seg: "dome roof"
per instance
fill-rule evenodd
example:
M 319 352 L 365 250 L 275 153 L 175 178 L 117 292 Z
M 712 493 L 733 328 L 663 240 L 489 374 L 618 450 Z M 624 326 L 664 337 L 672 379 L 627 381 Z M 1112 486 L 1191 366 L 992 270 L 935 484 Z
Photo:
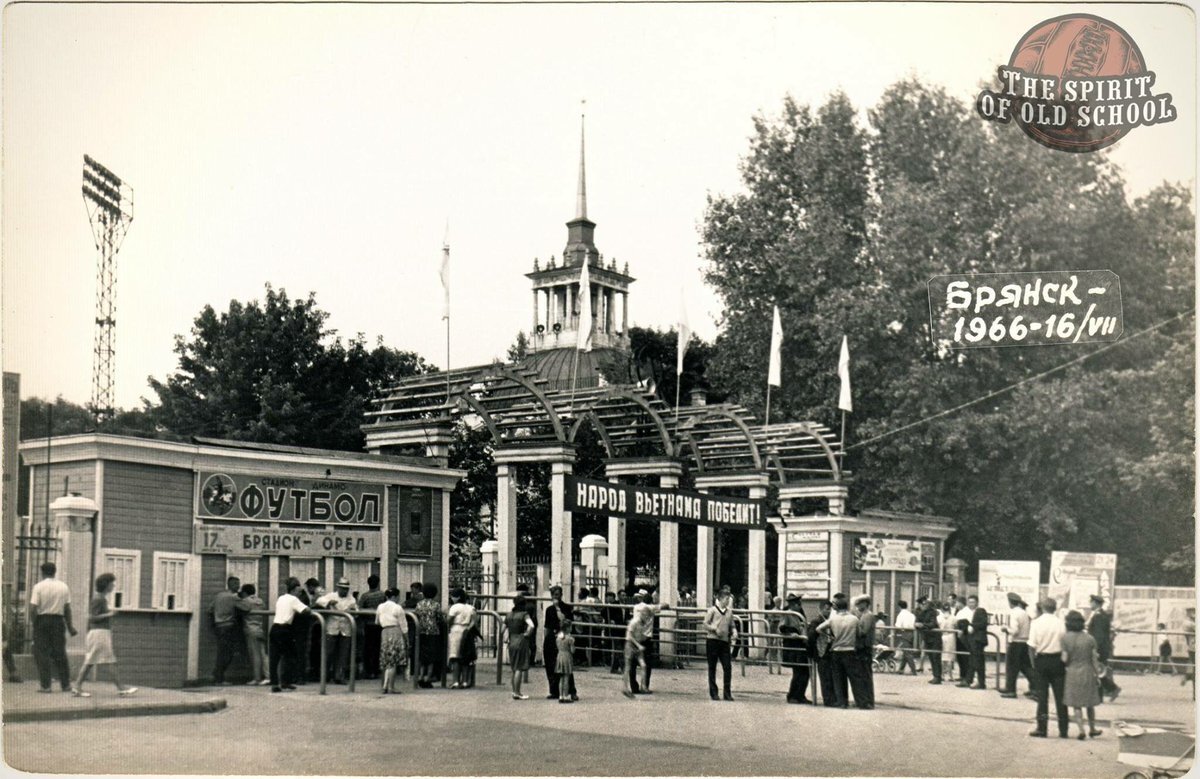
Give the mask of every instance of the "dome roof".
M 521 367 L 538 371 L 539 377 L 547 381 L 549 389 L 571 390 L 573 380 L 575 388 L 585 388 L 601 386 L 600 377 L 604 377 L 604 382 L 611 385 L 624 385 L 636 383 L 632 355 L 626 351 L 609 348 L 598 348 L 588 352 L 568 347 L 540 351 L 527 355 L 521 362 Z

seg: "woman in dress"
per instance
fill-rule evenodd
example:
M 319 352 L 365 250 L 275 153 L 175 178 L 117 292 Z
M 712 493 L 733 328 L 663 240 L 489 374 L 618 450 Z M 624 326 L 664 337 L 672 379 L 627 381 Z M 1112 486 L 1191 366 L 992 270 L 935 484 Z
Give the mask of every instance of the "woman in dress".
M 473 660 L 474 652 L 465 646 L 468 642 L 473 642 L 472 631 L 477 620 L 476 609 L 467 602 L 466 592 L 461 588 L 456 588 L 451 591 L 452 604 L 446 615 L 448 630 L 447 648 L 450 665 L 450 675 L 453 680 L 451 689 L 465 688 L 469 680 L 469 665 Z
M 420 665 L 418 679 L 418 686 L 426 689 L 431 688 L 440 653 L 439 642 L 445 622 L 445 616 L 437 599 L 438 588 L 435 584 L 426 582 L 422 587 L 423 598 L 417 605 L 415 610 L 416 614 Z
M 404 670 L 408 663 L 407 617 L 399 601 L 400 591 L 396 588 L 390 588 L 385 591 L 385 600 L 376 609 L 376 621 L 381 630 L 380 670 L 382 677 L 382 694 L 400 694 L 401 690 L 396 687 L 396 678 L 403 678 Z
M 1084 630 L 1085 620 L 1080 612 L 1071 610 L 1064 619 L 1066 633 L 1062 640 L 1062 659 L 1067 668 L 1064 689 L 1064 704 L 1074 708 L 1074 717 L 1079 729 L 1078 740 L 1084 740 L 1089 736 L 1095 738 L 1103 733 L 1095 727 L 1095 706 L 1102 702 L 1098 678 L 1102 671 L 1095 639 Z M 1087 709 L 1088 731 L 1084 729 L 1083 708 Z
M 137 687 L 125 687 L 120 683 L 112 643 L 111 620 L 115 613 L 109 608 L 107 597 L 115 582 L 115 576 L 110 573 L 102 573 L 95 581 L 95 594 L 89 606 L 88 632 L 86 636 L 86 654 L 81 668 L 71 691 L 75 697 L 90 697 L 90 693 L 83 691 L 83 682 L 92 666 L 108 665 L 111 670 L 112 679 L 119 695 L 128 696 L 137 691 Z
M 512 671 L 512 696 L 514 700 L 528 700 L 529 696 L 521 693 L 521 686 L 523 677 L 530 667 L 531 655 L 530 651 L 536 626 L 528 612 L 526 599 L 524 595 L 519 594 L 514 597 L 512 609 L 505 619 L 504 626 L 508 633 L 508 647 L 509 659 Z
M 955 655 L 957 644 L 956 624 L 953 614 L 953 605 L 943 602 L 939 607 L 938 626 L 941 631 L 941 653 L 942 664 L 945 681 L 954 681 Z
M 556 671 L 559 677 L 560 703 L 571 703 L 578 700 L 578 695 L 572 692 L 575 688 L 573 674 L 575 640 L 571 633 L 571 619 L 563 619 L 560 624 L 560 628 L 555 638 L 558 652 L 556 664 Z

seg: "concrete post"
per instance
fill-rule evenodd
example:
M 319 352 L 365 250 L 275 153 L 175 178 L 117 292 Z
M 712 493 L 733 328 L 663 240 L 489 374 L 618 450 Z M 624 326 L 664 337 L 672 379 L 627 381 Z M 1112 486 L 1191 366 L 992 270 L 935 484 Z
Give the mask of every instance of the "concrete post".
M 551 462 L 551 563 L 550 574 L 551 584 L 560 584 L 566 590 L 571 588 L 572 514 L 564 510 L 565 502 L 565 477 L 572 467 L 572 463 L 568 461 Z
M 602 536 L 590 534 L 581 539 L 581 566 L 584 577 L 596 577 L 607 573 L 601 571 L 601 564 L 606 565 L 608 546 L 606 539 Z M 585 586 L 586 582 L 580 581 L 577 588 Z
M 516 586 L 517 542 L 517 521 L 516 466 L 509 464 L 497 464 L 497 500 L 495 522 L 495 527 L 497 550 L 497 586 L 500 593 L 512 593 Z
M 766 530 L 752 529 L 748 531 L 748 560 L 747 575 L 749 591 L 749 609 L 754 610 L 763 610 L 765 606 L 766 572 Z M 749 486 L 749 498 L 762 500 L 766 497 L 766 486 Z M 764 639 L 758 638 L 753 640 L 754 647 L 751 651 L 751 657 L 762 657 Z M 765 632 L 764 627 L 761 623 L 754 623 L 754 632 Z
M 490 608 L 499 611 L 503 610 L 495 596 L 499 594 L 507 594 L 510 590 L 499 588 L 497 579 L 493 577 L 493 573 L 498 571 L 499 543 L 494 540 L 487 540 L 480 545 L 482 574 L 482 595 L 489 596 L 488 603 Z
M 678 605 L 679 563 L 679 526 L 677 522 L 660 522 L 660 538 L 658 584 L 659 601 L 673 607 Z M 675 618 L 674 614 L 664 614 L 660 619 L 660 657 L 669 664 L 674 665 L 676 653 Z M 660 488 L 671 489 L 678 487 L 678 477 L 672 474 L 660 476 Z
M 67 636 L 67 650 L 83 650 L 87 628 L 88 605 L 92 594 L 93 564 L 93 523 L 98 511 L 97 503 L 87 498 L 73 495 L 59 497 L 51 503 L 50 508 L 61 543 L 61 551 L 57 577 L 64 582 L 70 590 L 72 606 L 72 623 L 79 633 L 74 637 Z
M 608 520 L 608 554 L 607 565 L 608 569 L 609 591 L 616 592 L 625 586 L 626 580 L 626 519 L 610 516 Z M 614 484 L 619 484 L 619 479 L 612 475 L 607 481 Z

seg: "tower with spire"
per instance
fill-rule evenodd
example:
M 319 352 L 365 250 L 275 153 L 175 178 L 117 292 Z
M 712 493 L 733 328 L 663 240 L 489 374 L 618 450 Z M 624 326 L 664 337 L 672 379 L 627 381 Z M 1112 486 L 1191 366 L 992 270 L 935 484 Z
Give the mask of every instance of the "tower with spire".
M 627 382 L 631 359 L 628 332 L 628 304 L 630 284 L 636 280 L 628 274 L 628 264 L 619 269 L 615 259 L 606 260 L 594 244 L 595 223 L 588 218 L 587 204 L 584 118 L 581 114 L 580 154 L 574 218 L 567 222 L 567 242 L 560 259 L 553 256 L 544 264 L 534 261 L 534 270 L 526 275 L 531 281 L 533 294 L 532 325 L 528 340 L 530 357 L 525 362 L 537 368 L 552 384 L 569 383 L 582 330 L 580 320 L 580 278 L 584 264 L 588 265 L 592 320 L 592 351 L 579 353 L 577 382 L 579 387 L 594 386 L 600 382 L 621 383 Z

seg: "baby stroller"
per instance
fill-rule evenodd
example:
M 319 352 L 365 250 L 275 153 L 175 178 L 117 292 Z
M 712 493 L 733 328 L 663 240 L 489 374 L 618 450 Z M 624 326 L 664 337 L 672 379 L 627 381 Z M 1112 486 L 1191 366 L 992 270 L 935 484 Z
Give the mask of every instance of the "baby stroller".
M 1116 720 L 1113 727 L 1119 738 L 1118 762 L 1139 769 L 1125 774 L 1124 779 L 1172 779 L 1183 776 L 1191 769 L 1194 760 L 1195 740 L 1193 735 L 1157 728 L 1148 728 Z
M 876 644 L 874 648 L 872 662 L 872 672 L 877 673 L 889 672 L 893 673 L 897 671 L 898 667 L 895 650 L 889 646 L 884 644 Z

